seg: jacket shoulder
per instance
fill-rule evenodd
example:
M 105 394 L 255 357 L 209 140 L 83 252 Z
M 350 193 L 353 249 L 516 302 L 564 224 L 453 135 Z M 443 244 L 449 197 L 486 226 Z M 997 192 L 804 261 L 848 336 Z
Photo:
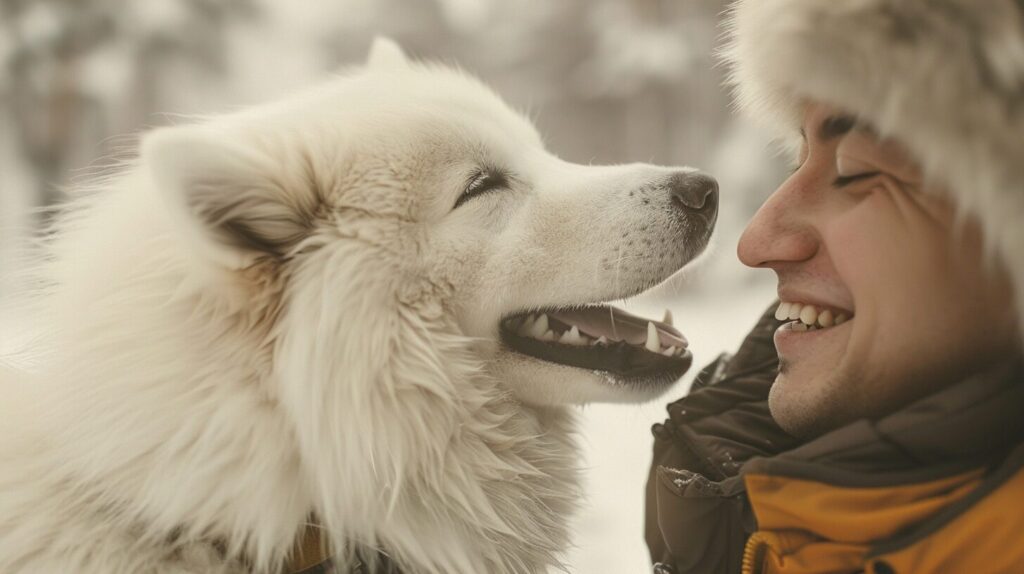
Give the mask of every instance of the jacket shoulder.
M 1017 572 L 1024 561 L 1024 515 L 1019 511 L 1024 503 L 1024 445 L 1019 445 L 1006 459 L 1000 467 L 992 471 L 971 494 L 954 504 L 932 519 L 904 535 L 876 547 L 869 554 L 869 562 L 886 562 L 894 572 Z

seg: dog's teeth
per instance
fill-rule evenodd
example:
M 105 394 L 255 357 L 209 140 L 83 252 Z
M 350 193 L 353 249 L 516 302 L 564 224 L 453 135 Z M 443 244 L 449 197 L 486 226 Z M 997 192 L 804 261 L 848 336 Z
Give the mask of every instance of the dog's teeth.
M 607 345 L 608 341 L 606 337 L 604 336 L 600 336 L 599 338 L 595 340 L 593 344 L 596 345 Z
M 572 326 L 571 329 L 563 333 L 558 342 L 571 345 L 585 345 L 589 342 L 586 337 L 585 337 L 580 334 L 577 326 Z
M 539 338 L 544 341 L 555 341 L 559 338 L 553 331 L 549 329 Z
M 660 352 L 661 346 L 657 329 L 654 324 L 655 323 L 648 321 L 647 340 L 645 346 L 647 350 L 654 352 Z
M 541 339 L 548 330 L 549 326 L 546 314 L 541 314 L 533 323 L 529 331 L 529 336 L 534 338 Z
M 521 323 L 516 331 L 518 335 L 525 336 L 531 336 L 531 332 L 534 321 L 532 314 L 523 317 Z
M 676 353 L 677 349 L 674 345 L 670 347 L 666 348 L 661 354 L 665 356 L 671 357 L 672 356 Z
M 673 326 L 673 317 L 671 311 L 668 309 L 666 309 L 664 315 L 662 322 L 663 323 L 670 326 Z

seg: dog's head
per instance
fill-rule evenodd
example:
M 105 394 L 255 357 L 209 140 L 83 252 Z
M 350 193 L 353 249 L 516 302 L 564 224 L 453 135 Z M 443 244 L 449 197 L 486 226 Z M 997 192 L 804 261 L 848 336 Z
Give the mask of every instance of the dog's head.
M 424 331 L 423 336 L 465 335 L 474 339 L 476 355 L 525 402 L 544 404 L 642 400 L 655 396 L 687 370 L 691 360 L 684 337 L 669 323 L 636 317 L 601 302 L 635 295 L 665 280 L 704 250 L 718 212 L 715 180 L 690 169 L 647 165 L 589 166 L 566 163 L 547 152 L 533 125 L 476 80 L 447 68 L 409 63 L 395 44 L 378 40 L 367 66 L 278 104 L 251 109 L 196 125 L 159 129 L 144 141 L 143 160 L 180 226 L 213 264 L 236 271 L 262 265 L 285 279 L 282 322 L 302 316 L 282 330 L 315 330 L 333 358 L 347 355 L 345 348 L 394 357 L 389 329 L 407 329 L 400 319 L 379 316 L 382 310 L 417 314 L 437 323 L 446 334 Z
M 649 321 L 599 303 L 637 294 L 666 279 L 703 251 L 715 222 L 718 194 L 713 180 L 694 171 L 635 164 L 606 167 L 573 165 L 548 154 L 534 127 L 476 80 L 450 69 L 408 62 L 396 45 L 378 41 L 368 65 L 291 99 L 191 125 L 158 129 L 144 140 L 139 169 L 165 204 L 192 276 L 182 289 L 199 290 L 200 311 L 187 310 L 198 328 L 212 329 L 229 343 L 210 360 L 241 363 L 287 417 L 315 492 L 315 511 L 329 528 L 334 549 L 350 548 L 350 541 L 383 547 L 414 571 L 520 571 L 527 560 L 539 571 L 564 545 L 564 527 L 544 515 L 568 508 L 569 471 L 537 444 L 565 448 L 520 406 L 648 399 L 663 391 L 691 365 L 684 337 L 667 322 Z M 500 449 L 481 448 L 481 436 L 497 444 Z M 485 481 L 500 481 L 500 490 L 481 487 Z

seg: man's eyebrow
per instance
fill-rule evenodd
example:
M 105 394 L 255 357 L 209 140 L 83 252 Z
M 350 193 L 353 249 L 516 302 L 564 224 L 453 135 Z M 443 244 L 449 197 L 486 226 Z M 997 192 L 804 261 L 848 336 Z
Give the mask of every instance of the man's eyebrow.
M 819 129 L 818 135 L 819 139 L 825 141 L 833 139 L 844 135 L 853 129 L 858 123 L 855 117 L 847 115 L 837 115 L 829 117 L 823 121 Z

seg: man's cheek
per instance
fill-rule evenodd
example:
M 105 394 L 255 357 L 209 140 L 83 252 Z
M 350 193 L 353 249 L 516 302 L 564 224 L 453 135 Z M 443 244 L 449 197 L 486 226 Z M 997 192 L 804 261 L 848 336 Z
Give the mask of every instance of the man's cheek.
M 855 288 L 858 277 L 871 277 L 881 273 L 892 272 L 895 261 L 889 256 L 899 238 L 892 231 L 892 226 L 880 220 L 877 213 L 873 213 L 868 206 L 861 205 L 833 221 L 822 229 L 822 238 L 825 245 L 840 277 L 849 288 Z

